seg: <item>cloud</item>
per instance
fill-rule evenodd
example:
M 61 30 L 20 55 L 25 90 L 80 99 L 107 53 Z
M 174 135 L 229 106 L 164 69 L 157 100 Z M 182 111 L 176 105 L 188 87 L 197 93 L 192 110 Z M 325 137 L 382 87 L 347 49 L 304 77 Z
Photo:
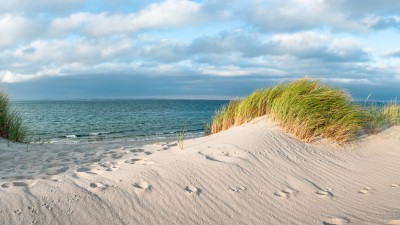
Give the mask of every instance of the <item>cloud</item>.
M 396 0 L 365 0 L 362 4 L 348 0 L 293 0 L 283 1 L 273 0 L 225 1 L 211 0 L 198 1 L 182 0 L 152 0 L 136 2 L 125 0 L 118 1 L 94 0 L 68 0 L 60 2 L 49 0 L 28 1 L 20 0 L 0 0 L 0 84 L 10 87 L 40 91 L 40 87 L 29 89 L 29 85 L 54 84 L 58 82 L 81 82 L 90 86 L 91 82 L 98 85 L 98 90 L 109 84 L 127 86 L 134 84 L 136 80 L 150 91 L 167 90 L 174 95 L 206 92 L 228 96 L 235 92 L 223 88 L 234 88 L 243 95 L 248 90 L 283 80 L 290 80 L 307 75 L 330 83 L 352 88 L 361 92 L 356 85 L 361 83 L 367 87 L 388 87 L 399 83 L 400 71 L 397 65 L 400 53 L 396 50 L 381 54 L 389 49 L 399 49 L 399 46 L 389 46 L 382 37 L 390 30 L 392 34 L 399 29 L 400 20 L 397 12 L 400 11 L 400 2 Z M 182 90 L 173 91 L 173 85 Z M 112 82 L 114 77 L 122 82 Z
M 375 29 L 382 29 L 391 28 L 395 28 L 400 30 L 400 16 L 391 16 L 387 17 L 377 18 L 374 22 L 372 26 Z
M 392 51 L 390 51 L 385 53 L 384 56 L 389 57 L 400 57 L 400 49 Z
M 363 1 L 361 5 L 360 2 L 348 0 L 340 0 L 336 1 L 328 0 L 291 0 L 287 1 L 269 0 L 267 1 L 253 0 L 248 4 L 243 6 L 245 10 L 238 11 L 237 15 L 244 18 L 265 32 L 286 32 L 299 31 L 324 28 L 349 32 L 367 32 L 374 29 L 379 29 L 393 27 L 399 27 L 397 15 L 400 10 L 400 1 L 392 0 L 377 1 L 371 0 Z
M 12 46 L 16 44 L 22 40 L 29 40 L 29 38 L 33 36 L 35 32 L 39 27 L 33 23 L 30 19 L 23 16 L 24 15 L 18 14 L 7 13 L 0 15 L 0 47 L 7 47 Z
M 143 29 L 162 28 L 162 29 L 199 22 L 201 18 L 199 15 L 200 9 L 200 5 L 194 2 L 183 0 L 169 0 L 158 3 L 154 3 L 137 13 L 121 14 L 112 14 L 107 12 L 103 12 L 98 14 L 82 12 L 73 14 L 67 17 L 57 18 L 52 22 L 49 29 L 49 33 L 53 35 L 65 35 L 73 31 L 82 33 L 89 36 L 102 36 L 136 32 Z
M 302 71 L 302 76 L 313 70 L 306 68 L 291 68 L 287 64 L 299 64 L 317 68 L 324 67 L 332 67 L 331 63 L 338 67 L 338 63 L 363 62 L 369 62 L 369 55 L 358 42 L 350 38 L 335 38 L 331 36 L 314 32 L 302 32 L 290 34 L 280 34 L 269 37 L 259 33 L 240 31 L 225 32 L 212 36 L 206 36 L 195 39 L 191 42 L 162 40 L 143 37 L 112 37 L 96 39 L 87 39 L 83 38 L 75 40 L 39 40 L 26 45 L 22 45 L 13 50 L 0 53 L 0 60 L 6 63 L 0 66 L 0 70 L 10 71 L 6 77 L 7 82 L 21 82 L 32 78 L 47 77 L 46 73 L 40 72 L 45 68 L 59 71 L 51 75 L 75 75 L 85 73 L 99 74 L 105 71 L 112 74 L 135 70 L 150 74 L 163 74 L 167 75 L 184 73 L 186 71 L 194 71 L 199 74 L 218 76 L 245 76 L 266 74 L 279 76 L 289 74 L 291 70 Z M 317 75 L 317 70 L 312 73 Z
M 27 81 L 39 78 L 46 77 L 56 76 L 60 75 L 60 71 L 56 69 L 44 69 L 42 70 L 37 72 L 33 74 L 24 74 L 16 73 L 9 71 L 0 71 L 0 81 L 4 83 L 15 83 L 25 81 Z

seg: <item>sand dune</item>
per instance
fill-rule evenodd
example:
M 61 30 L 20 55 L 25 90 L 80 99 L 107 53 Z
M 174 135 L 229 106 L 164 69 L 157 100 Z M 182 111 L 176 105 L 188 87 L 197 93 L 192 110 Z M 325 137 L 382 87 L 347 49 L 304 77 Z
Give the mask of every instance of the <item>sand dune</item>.
M 4 140 L 0 141 L 0 177 L 0 224 L 400 224 L 400 127 L 392 127 L 379 134 L 362 138 L 342 147 L 324 140 L 309 144 L 297 140 L 263 117 L 246 124 L 211 136 L 185 141 L 185 150 L 180 150 L 176 143 L 159 143 L 140 146 L 132 142 L 57 146 L 49 144 L 28 147 L 16 145 L 8 146 Z

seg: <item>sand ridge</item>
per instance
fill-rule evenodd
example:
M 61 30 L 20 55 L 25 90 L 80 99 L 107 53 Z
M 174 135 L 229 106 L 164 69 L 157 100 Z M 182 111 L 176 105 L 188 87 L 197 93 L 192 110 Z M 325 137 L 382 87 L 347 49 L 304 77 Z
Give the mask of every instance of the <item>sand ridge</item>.
M 119 143 L 60 146 L 46 145 L 31 146 L 27 151 L 25 146 L 8 146 L 4 141 L 0 142 L 1 153 L 0 208 L 0 224 L 400 224 L 400 127 L 392 127 L 377 135 L 366 137 L 344 146 L 338 146 L 324 140 L 309 144 L 296 140 L 264 117 L 260 117 L 249 123 L 211 136 L 185 141 L 185 149 L 181 151 L 175 142 L 162 142 L 141 146 L 134 143 Z

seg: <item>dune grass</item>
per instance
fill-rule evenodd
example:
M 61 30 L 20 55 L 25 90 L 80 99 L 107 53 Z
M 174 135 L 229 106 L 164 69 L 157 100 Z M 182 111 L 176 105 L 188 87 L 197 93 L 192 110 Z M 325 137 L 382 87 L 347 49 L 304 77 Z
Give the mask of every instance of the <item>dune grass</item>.
M 177 131 L 177 144 L 182 151 L 184 148 L 185 131 L 184 127 L 180 129 L 178 133 Z
M 27 127 L 23 124 L 23 120 L 21 116 L 16 112 L 10 109 L 9 100 L 7 94 L 1 91 L 0 92 L 0 136 L 9 140 L 13 142 L 18 142 L 27 143 Z
M 281 83 L 269 88 L 260 89 L 255 91 L 247 97 L 240 100 L 233 100 L 227 105 L 221 108 L 213 118 L 210 127 L 210 133 L 217 133 L 236 125 L 240 125 L 247 122 L 256 117 L 265 115 L 269 116 L 279 123 L 283 129 L 301 139 L 307 141 L 311 141 L 319 136 L 333 140 L 338 143 L 343 143 L 352 139 L 360 132 L 373 133 L 378 132 L 384 123 L 399 124 L 399 106 L 395 104 L 388 106 L 383 110 L 379 111 L 378 108 L 368 110 L 359 105 L 353 103 L 349 94 L 343 90 L 325 85 L 319 82 L 308 79 L 302 79 L 287 83 Z
M 273 101 L 271 111 L 271 115 L 274 120 L 278 121 L 283 128 L 303 140 L 309 141 L 316 137 L 320 136 L 332 139 L 337 142 L 342 143 L 352 138 L 360 129 L 363 123 L 363 111 L 358 107 L 352 104 L 349 95 L 343 91 L 339 89 L 323 85 L 316 81 L 312 81 L 303 79 L 286 85 L 282 94 Z
M 367 134 L 375 134 L 380 132 L 385 124 L 388 124 L 389 121 L 382 110 L 384 109 L 376 104 L 372 104 L 371 106 L 367 106 L 366 109 L 366 115 L 367 119 L 365 124 L 364 129 Z
M 390 125 L 400 125 L 400 105 L 395 103 L 396 102 L 393 102 L 388 105 L 385 106 L 383 111 L 383 115 L 388 121 Z

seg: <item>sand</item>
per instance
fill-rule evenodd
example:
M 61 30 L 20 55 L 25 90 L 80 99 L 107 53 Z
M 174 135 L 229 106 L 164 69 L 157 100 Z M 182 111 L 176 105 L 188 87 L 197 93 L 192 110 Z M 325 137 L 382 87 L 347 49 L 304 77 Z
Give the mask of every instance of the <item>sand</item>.
M 279 127 L 262 116 L 247 124 L 210 136 L 185 141 L 183 151 L 173 142 L 162 142 L 141 146 L 134 142 L 97 143 L 61 145 L 51 144 L 25 146 L 12 144 L 8 145 L 5 140 L 0 140 L 0 224 L 326 224 L 400 224 L 400 127 L 391 127 L 379 134 L 365 137 L 341 147 L 324 139 L 313 143 L 304 143 L 283 132 Z

